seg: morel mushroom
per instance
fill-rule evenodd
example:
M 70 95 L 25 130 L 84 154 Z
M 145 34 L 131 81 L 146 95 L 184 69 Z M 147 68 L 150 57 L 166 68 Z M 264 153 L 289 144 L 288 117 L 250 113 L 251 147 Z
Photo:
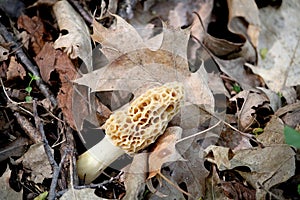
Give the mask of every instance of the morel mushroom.
M 168 83 L 161 86 L 150 89 L 130 103 L 128 107 L 119 111 L 114 112 L 107 120 L 103 126 L 105 130 L 106 135 L 100 142 L 84 153 L 79 156 L 77 163 L 77 169 L 79 177 L 87 183 L 91 182 L 101 174 L 103 170 L 118 158 L 125 153 L 132 155 L 145 148 L 152 143 L 162 134 L 163 134 L 168 124 L 179 111 L 181 106 L 183 105 L 184 93 L 183 84 L 176 82 Z

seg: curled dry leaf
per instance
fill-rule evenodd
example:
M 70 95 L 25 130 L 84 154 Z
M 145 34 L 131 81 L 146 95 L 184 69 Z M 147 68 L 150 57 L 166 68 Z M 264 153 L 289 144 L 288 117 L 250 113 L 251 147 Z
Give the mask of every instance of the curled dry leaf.
M 86 67 L 89 72 L 93 69 L 92 63 L 92 59 L 91 55 L 92 53 L 92 49 L 90 39 L 90 35 L 89 30 L 81 16 L 78 14 L 66 0 L 62 0 L 55 3 L 53 7 L 54 12 L 61 32 L 59 37 L 54 44 L 54 48 L 65 48 L 65 50 L 72 60 L 78 57 L 85 63 Z
M 267 107 L 269 103 L 269 99 L 263 93 L 253 89 L 251 90 L 246 90 L 242 91 L 236 95 L 232 98 L 229 100 L 237 102 L 236 103 L 237 107 L 238 122 L 240 130 L 244 131 L 250 128 L 251 125 L 256 121 L 256 117 L 255 114 L 258 108 L 263 107 L 261 106 L 267 105 Z M 239 102 L 243 102 L 241 107 L 238 106 Z
M 265 199 L 268 190 L 273 186 L 286 181 L 295 174 L 295 152 L 290 146 L 286 145 L 273 145 L 268 147 L 260 148 L 255 148 L 239 150 L 232 152 L 235 154 L 228 154 L 228 148 L 221 147 L 217 146 L 212 146 L 208 147 L 205 151 L 207 155 L 212 155 L 208 153 L 212 153 L 213 157 L 210 157 L 209 161 L 216 164 L 216 165 L 220 171 L 227 170 L 233 170 L 239 167 L 246 167 L 251 171 L 247 172 L 236 170 L 252 187 L 256 189 L 256 199 Z M 226 159 L 223 154 L 228 155 Z

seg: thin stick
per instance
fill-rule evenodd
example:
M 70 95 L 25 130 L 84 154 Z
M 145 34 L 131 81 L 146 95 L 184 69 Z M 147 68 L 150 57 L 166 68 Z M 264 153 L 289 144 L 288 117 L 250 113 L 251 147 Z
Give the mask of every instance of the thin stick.
M 176 141 L 176 144 L 185 140 L 195 137 L 211 130 L 218 126 L 222 121 L 220 119 L 216 124 L 211 127 L 207 128 L 209 129 L 204 130 L 192 135 L 182 138 Z

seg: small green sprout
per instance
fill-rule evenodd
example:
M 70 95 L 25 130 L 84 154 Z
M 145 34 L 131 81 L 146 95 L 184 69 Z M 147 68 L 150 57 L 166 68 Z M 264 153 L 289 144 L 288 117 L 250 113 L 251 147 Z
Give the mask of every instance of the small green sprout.
M 25 97 L 25 101 L 27 102 L 31 102 L 32 100 L 32 96 L 31 98 L 30 94 L 32 90 L 32 86 L 31 88 L 32 81 L 41 79 L 39 77 L 34 75 L 30 73 L 27 74 L 31 77 L 29 78 L 31 78 L 29 82 L 27 88 L 26 86 L 25 91 L 29 94 Z
M 268 52 L 268 49 L 267 48 L 263 48 L 261 49 L 260 50 L 260 55 L 263 61 L 266 57 Z
M 262 128 L 254 128 L 252 131 L 252 133 L 256 135 L 256 136 L 264 132 L 264 129 Z
M 233 86 L 233 90 L 237 93 L 239 93 L 241 91 L 241 87 L 237 84 L 235 83 Z

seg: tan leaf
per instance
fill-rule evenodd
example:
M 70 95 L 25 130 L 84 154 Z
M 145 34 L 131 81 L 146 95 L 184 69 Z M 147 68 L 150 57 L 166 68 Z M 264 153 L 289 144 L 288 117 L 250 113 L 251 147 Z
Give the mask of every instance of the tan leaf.
M 300 75 L 300 69 L 299 67 L 300 63 L 299 32 L 298 28 L 300 25 L 300 21 L 295 19 L 300 19 L 300 14 L 299 12 L 300 6 L 297 0 L 290 1 L 282 1 L 282 5 L 277 9 L 271 7 L 267 7 L 260 10 L 260 17 L 262 23 L 258 49 L 261 50 L 265 49 L 268 52 L 263 56 L 259 56 L 258 65 L 249 65 L 253 71 L 255 73 L 261 76 L 265 81 L 268 87 L 275 92 L 279 92 L 289 87 L 295 86 L 300 84 L 299 73 Z
M 244 101 L 243 102 L 242 106 L 237 108 L 238 110 L 237 115 L 238 113 L 238 121 L 240 130 L 244 131 L 248 129 L 255 121 L 256 116 L 253 114 L 255 113 L 257 108 L 262 106 L 266 103 L 270 103 L 267 97 L 262 93 L 256 90 L 244 90 L 239 93 L 229 100 L 234 101 L 235 101 L 238 107 L 239 102 L 238 104 L 239 99 Z
M 8 70 L 6 74 L 7 76 L 7 80 L 11 80 L 19 77 L 23 80 L 26 75 L 26 72 L 22 65 L 17 62 L 15 57 L 14 56 L 10 58 L 10 62 L 8 68 Z
M 0 61 L 4 61 L 8 59 L 9 51 L 9 50 L 2 46 L 0 46 Z
M 72 189 L 68 189 L 60 198 L 60 200 L 67 200 L 71 199 L 84 200 L 107 200 L 103 198 L 101 198 L 95 195 L 95 190 L 93 189 L 88 188 L 80 189 L 76 189 L 70 188 Z
M 149 155 L 149 175 L 147 179 L 150 179 L 155 176 L 159 173 L 161 169 L 163 164 L 165 163 L 177 161 L 185 161 L 177 151 L 175 147 L 176 141 L 177 140 L 181 138 L 182 130 L 180 127 L 168 127 L 165 132 L 156 142 L 152 152 Z
M 11 175 L 11 170 L 7 167 L 5 172 L 1 175 L 0 180 L 0 199 L 22 199 L 23 195 L 23 191 L 17 192 L 15 190 L 11 188 L 9 183 L 9 179 Z
M 226 170 L 231 170 L 240 167 L 248 167 L 251 172 L 245 172 L 236 170 L 250 185 L 256 189 L 256 199 L 265 199 L 265 194 L 266 196 L 268 190 L 273 186 L 286 181 L 295 174 L 295 152 L 290 146 L 283 144 L 285 145 L 272 145 L 267 147 L 261 148 L 257 147 L 255 148 L 239 150 L 235 151 L 233 157 L 232 155 L 220 160 L 217 158 L 222 157 L 222 152 L 227 153 L 229 148 L 214 146 L 214 148 L 210 147 L 207 149 L 206 153 L 212 152 L 216 156 L 213 161 L 221 171 Z M 212 161 L 211 159 L 208 160 Z
M 160 48 L 155 51 L 149 49 L 152 47 L 147 46 L 134 28 L 123 19 L 115 15 L 112 15 L 117 19 L 114 28 L 108 29 L 94 22 L 94 31 L 93 40 L 100 42 L 102 46 L 101 50 L 109 60 L 109 64 L 101 68 L 83 76 L 75 81 L 76 83 L 90 87 L 94 91 L 124 90 L 132 92 L 138 96 L 137 89 L 141 90 L 145 86 L 161 84 L 174 81 L 183 82 L 186 94 L 186 101 L 193 104 L 202 105 L 206 105 L 208 110 L 211 110 L 214 104 L 214 100 L 211 92 L 207 85 L 207 73 L 202 65 L 196 73 L 190 73 L 187 58 L 187 46 L 190 33 L 189 29 L 173 29 L 164 24 L 163 33 L 163 40 L 161 41 Z
M 25 169 L 30 171 L 31 175 L 32 181 L 36 183 L 42 183 L 45 178 L 52 178 L 52 168 L 50 164 L 44 148 L 43 143 L 39 143 L 32 145 L 29 149 L 21 158 L 17 160 L 17 163 L 22 162 L 23 166 Z
M 141 153 L 135 155 L 132 162 L 129 167 L 129 169 L 125 169 L 124 180 L 126 191 L 126 195 L 121 199 L 126 200 L 138 200 L 138 198 L 140 194 L 141 196 L 144 191 L 146 176 L 146 175 L 148 168 L 147 162 L 148 158 L 148 153 Z
M 89 30 L 81 16 L 78 14 L 66 0 L 62 0 L 55 3 L 53 7 L 54 12 L 61 32 L 59 38 L 55 41 L 54 46 L 55 49 L 60 48 L 65 48 L 65 52 L 69 55 L 72 60 L 78 57 L 84 62 L 86 66 L 88 71 L 92 71 L 93 68 L 92 63 L 92 58 L 91 56 L 92 52 L 92 48 L 91 46 Z M 64 31 L 68 33 L 64 34 Z
M 263 144 L 267 146 L 267 145 L 278 144 L 283 144 L 285 143 L 284 132 L 284 125 L 281 119 L 275 115 L 273 115 L 271 119 L 266 126 L 263 133 L 257 136 L 257 140 Z

